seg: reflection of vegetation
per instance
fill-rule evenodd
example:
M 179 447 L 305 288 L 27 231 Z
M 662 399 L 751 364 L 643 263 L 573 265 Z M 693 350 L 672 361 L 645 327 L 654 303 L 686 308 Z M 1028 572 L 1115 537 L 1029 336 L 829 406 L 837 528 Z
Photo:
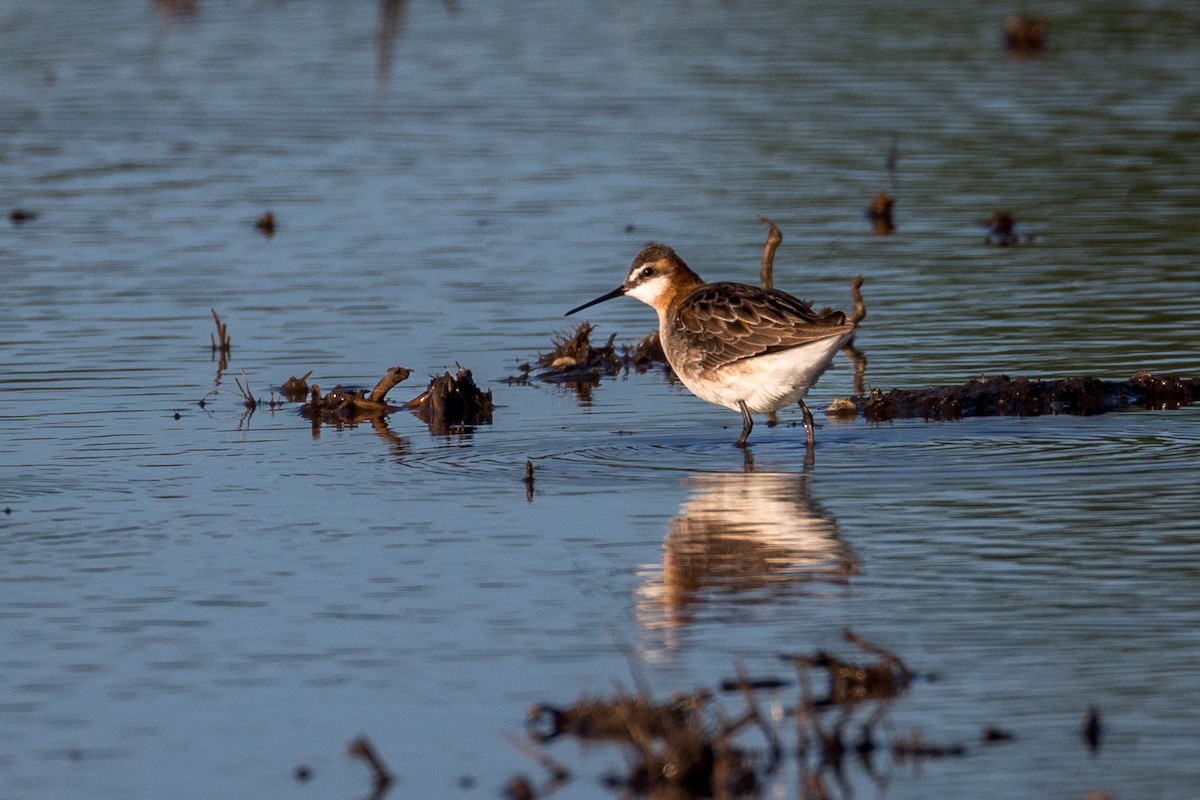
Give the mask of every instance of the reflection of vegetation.
M 381 87 L 385 85 L 390 77 L 395 47 L 402 34 L 408 10 L 408 0 L 380 0 L 379 23 L 376 35 L 377 79 Z M 167 21 L 172 22 L 196 16 L 200 7 L 199 0 L 153 0 L 153 4 Z M 449 13 L 456 14 L 459 10 L 459 3 L 455 0 L 443 0 L 443 5 Z M 260 226 L 266 236 L 270 234 Z
M 211 350 L 214 358 L 219 357 L 216 379 L 215 384 L 219 386 L 222 374 L 228 365 L 228 358 L 231 351 L 231 342 L 226 324 L 222 322 L 215 309 L 209 309 L 216 325 L 216 335 L 210 334 Z
M 381 85 L 385 85 L 389 78 L 395 46 L 401 35 L 407 13 L 408 0 L 380 0 L 380 10 L 379 27 L 377 33 L 377 78 Z M 452 14 L 459 12 L 457 0 L 443 0 L 444 7 Z
M 199 6 L 198 0 L 154 0 L 154 4 L 164 16 L 168 20 L 176 20 L 193 16 L 197 13 Z
M 640 681 L 636 694 L 620 689 L 611 697 L 584 697 L 571 706 L 534 705 L 526 716 L 531 741 L 541 746 L 564 736 L 583 742 L 615 744 L 625 752 L 628 769 L 605 780 L 608 785 L 625 793 L 678 800 L 693 798 L 739 798 L 759 795 L 785 763 L 788 753 L 795 756 L 801 798 L 851 797 L 846 761 L 855 756 L 865 774 L 882 789 L 889 776 L 879 774 L 872 760 L 877 751 L 888 750 L 897 765 L 937 757 L 967 755 L 963 744 L 938 745 L 926 742 L 919 731 L 889 736 L 883 721 L 891 704 L 905 693 L 917 676 L 898 655 L 846 629 L 843 638 L 861 653 L 857 658 L 837 656 L 826 651 L 780 657 L 796 669 L 796 681 L 775 677 L 751 679 L 739 665 L 735 679 L 724 681 L 716 688 L 676 694 L 659 702 Z M 780 691 L 791 686 L 798 688 L 792 709 L 794 743 L 786 748 Z M 741 710 L 722 709 L 721 694 L 736 695 Z M 768 692 L 773 714 L 763 714 L 759 693 Z M 555 765 L 551 783 L 562 783 L 568 771 Z M 984 728 L 984 741 L 1002 741 L 993 728 Z M 540 764 L 554 764 L 548 757 L 534 757 Z M 746 739 L 753 730 L 760 745 Z M 831 794 L 830 778 L 841 791 Z M 847 733 L 852 722 L 858 733 Z

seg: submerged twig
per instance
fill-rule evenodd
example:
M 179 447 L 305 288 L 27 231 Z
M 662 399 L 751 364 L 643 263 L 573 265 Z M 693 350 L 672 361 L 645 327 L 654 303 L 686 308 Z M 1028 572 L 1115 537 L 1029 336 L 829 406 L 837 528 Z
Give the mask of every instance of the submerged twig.
M 231 341 L 228 334 L 227 325 L 221 321 L 215 309 L 209 309 L 216 325 L 216 336 L 210 335 L 210 339 L 212 352 L 229 353 L 231 350 Z
M 854 304 L 854 309 L 847 319 L 850 323 L 856 325 L 864 319 L 867 315 L 867 309 L 861 291 L 864 280 L 862 276 L 856 276 L 851 283 L 851 294 Z
M 251 411 L 255 410 L 258 404 L 251 391 L 248 376 L 244 370 L 242 370 L 241 378 L 235 377 L 235 382 L 246 407 Z M 243 378 L 246 384 L 241 383 Z
M 1099 751 L 1103 731 L 1103 727 L 1101 722 L 1099 709 L 1094 706 L 1089 708 L 1084 724 L 1081 729 L 1082 735 L 1090 751 L 1093 755 Z
M 532 502 L 534 495 L 534 466 L 532 460 L 527 460 L 525 466 L 524 485 L 525 483 L 527 501 Z
M 381 797 L 384 792 L 390 785 L 392 781 L 392 776 L 368 739 L 364 736 L 359 736 L 352 741 L 348 748 L 348 754 L 364 761 L 371 770 L 375 791 L 375 798 Z
M 773 289 L 773 260 L 776 250 L 782 241 L 782 233 L 774 222 L 762 215 L 757 215 L 758 221 L 768 226 L 767 238 L 764 244 L 761 260 L 760 273 L 760 286 L 765 289 Z

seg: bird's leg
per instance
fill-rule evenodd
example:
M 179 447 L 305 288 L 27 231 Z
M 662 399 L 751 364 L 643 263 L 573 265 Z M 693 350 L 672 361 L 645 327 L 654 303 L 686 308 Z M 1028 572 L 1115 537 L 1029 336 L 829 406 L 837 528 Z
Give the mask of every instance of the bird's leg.
M 810 411 L 802 399 L 798 401 L 803 415 L 803 425 L 805 430 L 806 440 L 806 444 L 810 449 L 815 443 L 814 419 Z
M 749 411 L 744 401 L 739 400 L 738 405 L 743 417 L 743 429 L 741 434 L 735 444 L 738 447 L 745 448 L 748 437 L 752 430 L 753 426 L 753 422 Z
M 776 413 L 772 411 L 773 412 L 766 412 L 765 417 L 768 427 L 773 427 L 777 425 L 778 421 Z

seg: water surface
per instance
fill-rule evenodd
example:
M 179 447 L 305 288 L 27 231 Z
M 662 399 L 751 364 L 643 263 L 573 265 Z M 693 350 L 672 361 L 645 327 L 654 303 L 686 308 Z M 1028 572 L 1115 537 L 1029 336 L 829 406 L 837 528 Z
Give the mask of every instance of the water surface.
M 816 463 L 806 469 L 798 414 L 753 431 L 752 469 L 732 445 L 741 420 L 649 372 L 605 381 L 584 401 L 560 386 L 503 382 L 571 325 L 561 312 L 614 286 L 646 240 L 668 241 L 706 279 L 755 280 L 765 213 L 783 228 L 776 284 L 817 303 L 847 307 L 849 278 L 865 276 L 867 386 L 932 386 L 992 374 L 1126 378 L 1135 370 L 1200 375 L 1195 177 L 1200 174 L 1200 19 L 1188 4 L 1044 3 L 1050 46 L 1040 58 L 1012 59 L 998 44 L 1005 10 L 978 3 L 813 7 L 784 3 L 552 3 L 410 4 L 385 77 L 379 75 L 379 8 L 306 1 L 201 3 L 191 16 L 150 4 L 14 3 L 0 12 L 0 210 L 30 209 L 38 218 L 0 231 L 0 795 L 362 797 L 369 779 L 344 746 L 366 733 L 399 779 L 393 796 L 494 796 L 508 776 L 537 769 L 504 741 L 533 702 L 562 703 L 630 679 L 622 646 L 634 646 L 660 693 L 728 678 L 737 659 L 758 674 L 779 671 L 778 652 L 848 651 L 839 634 L 847 625 L 941 679 L 919 683 L 889 711 L 889 730 L 971 745 L 969 756 L 905 768 L 885 762 L 886 786 L 850 769 L 857 796 L 1077 796 L 1096 788 L 1124 797 L 1191 797 L 1196 781 L 1200 597 L 1196 410 L 953 422 L 833 423 L 818 409 L 853 390 L 853 368 L 839 360 L 808 400 L 818 415 Z M 260 398 L 291 375 L 368 387 L 393 363 L 415 371 L 391 396 L 404 401 L 459 362 L 496 395 L 495 424 L 442 438 L 405 413 L 376 428 L 314 429 L 292 406 L 246 414 L 235 394 L 201 398 L 244 374 Z M 634 342 L 654 324 L 643 305 L 617 301 L 588 311 L 599 336 Z M 597 797 L 596 778 L 619 759 L 556 748 L 578 775 L 559 797 Z M 1017 248 L 985 247 L 982 219 L 1007 208 L 1035 240 Z M 896 197 L 896 235 L 874 238 L 862 210 L 880 189 Z M 209 350 L 213 307 L 229 325 L 234 352 L 222 373 Z M 1104 713 L 1104 746 L 1090 755 L 1077 732 L 1090 705 Z M 1015 742 L 986 749 L 975 744 L 986 723 L 1012 730 Z M 279 221 L 275 237 L 260 236 L 253 221 L 269 208 Z M 526 459 L 537 467 L 532 501 L 522 481 Z

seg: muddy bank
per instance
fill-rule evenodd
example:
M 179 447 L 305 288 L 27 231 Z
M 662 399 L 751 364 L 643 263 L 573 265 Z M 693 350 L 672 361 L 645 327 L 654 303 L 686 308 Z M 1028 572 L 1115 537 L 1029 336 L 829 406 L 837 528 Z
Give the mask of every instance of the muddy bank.
M 916 418 L 931 420 L 953 420 L 974 416 L 1035 416 L 1049 414 L 1092 415 L 1133 408 L 1152 409 L 1176 409 L 1200 400 L 1200 378 L 1181 378 L 1173 376 L 1156 376 L 1148 372 L 1138 372 L 1125 381 L 1112 381 L 1091 377 L 1044 380 L 1004 376 L 974 379 L 960 385 L 914 390 L 893 389 L 887 392 L 876 389 L 867 394 L 836 400 L 827 407 L 828 416 L 850 419 L 860 415 L 871 421 Z

